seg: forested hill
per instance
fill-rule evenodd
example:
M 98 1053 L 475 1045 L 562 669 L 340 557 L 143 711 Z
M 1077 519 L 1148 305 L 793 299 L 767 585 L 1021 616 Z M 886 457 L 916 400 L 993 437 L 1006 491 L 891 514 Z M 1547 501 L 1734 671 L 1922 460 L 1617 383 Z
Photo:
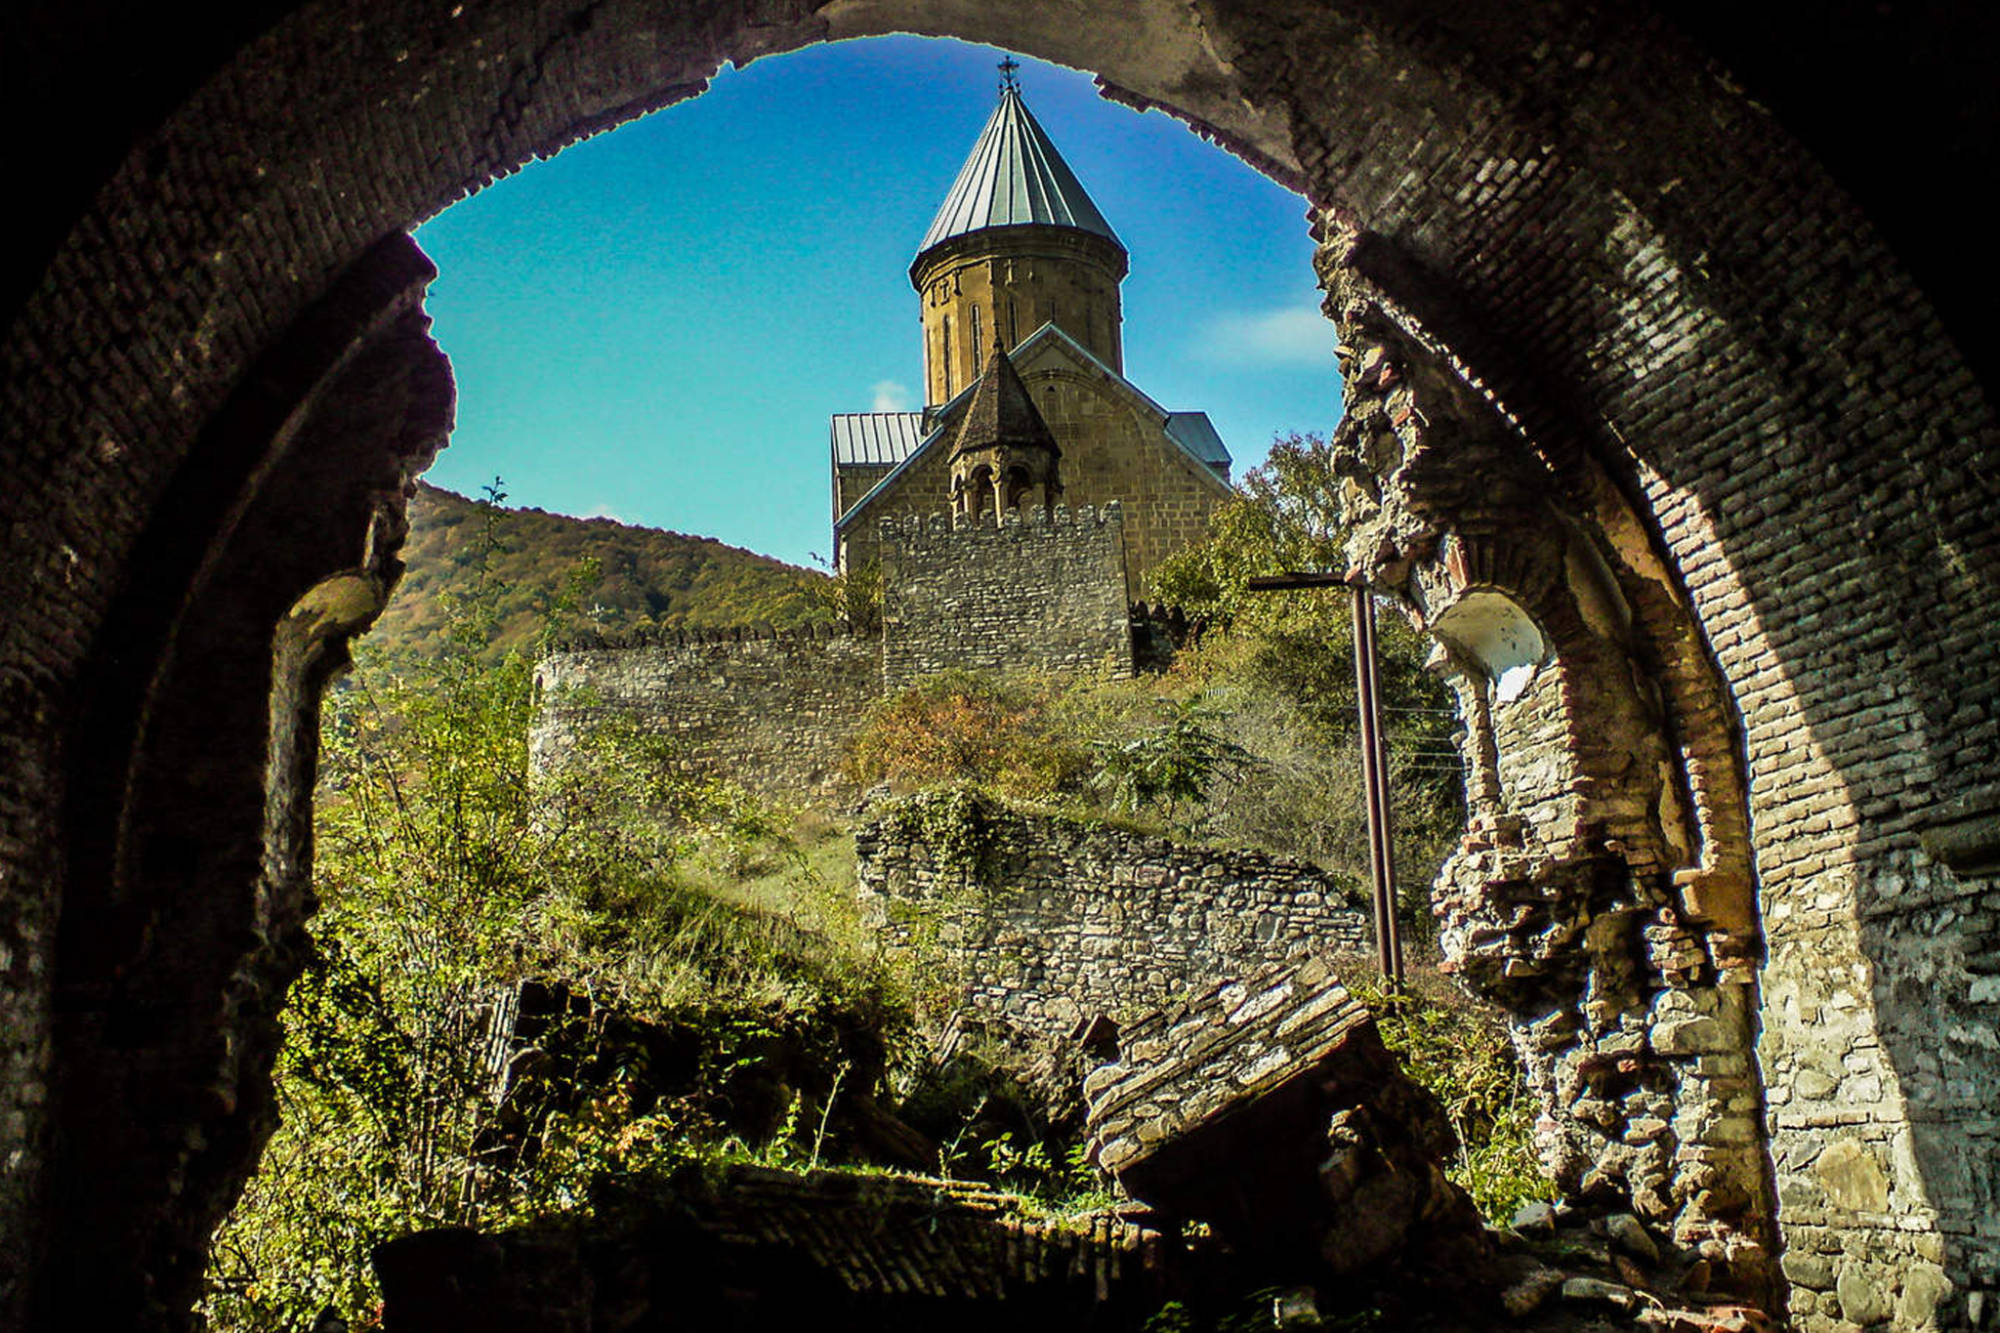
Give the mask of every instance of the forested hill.
M 471 595 L 479 585 L 479 556 L 486 551 L 490 597 L 499 621 L 495 652 L 527 647 L 571 573 L 594 560 L 599 574 L 580 589 L 577 617 L 564 617 L 621 632 L 652 626 L 716 628 L 755 624 L 791 627 L 830 618 L 811 590 L 824 576 L 711 539 L 634 526 L 602 518 L 578 519 L 534 509 L 488 508 L 459 494 L 422 484 L 411 508 L 411 531 L 403 553 L 408 569 L 385 613 L 369 637 L 373 650 L 395 655 L 435 653 L 447 617 L 441 594 Z

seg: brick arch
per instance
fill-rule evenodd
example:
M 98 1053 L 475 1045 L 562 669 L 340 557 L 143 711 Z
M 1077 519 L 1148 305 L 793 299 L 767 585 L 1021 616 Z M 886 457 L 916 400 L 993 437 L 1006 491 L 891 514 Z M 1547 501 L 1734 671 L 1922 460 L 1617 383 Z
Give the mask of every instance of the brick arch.
M 10 1235 L 74 1241 L 66 1278 L 29 1242 L 6 1247 L 6 1300 L 170 1326 L 187 1295 L 189 1244 L 233 1189 L 257 1137 L 242 1094 L 264 1078 L 254 1050 L 217 1097 L 206 1046 L 267 1023 L 276 988 L 250 985 L 223 1010 L 187 1005 L 124 1039 L 151 1073 L 156 1138 L 220 1146 L 191 1178 L 155 1153 L 68 1175 L 92 1150 L 63 1079 L 115 1055 L 89 1029 L 89 988 L 58 1036 L 56 991 L 75 968 L 55 947 L 63 906 L 90 902 L 74 831 L 135 793 L 117 774 L 175 719 L 135 704 L 124 731 L 81 725 L 82 681 L 137 650 L 135 698 L 173 698 L 172 649 L 233 603 L 290 607 L 272 588 L 227 590 L 220 571 L 262 567 L 237 541 L 260 502 L 308 505 L 296 448 L 209 454 L 210 428 L 319 336 L 373 345 L 370 324 L 315 335 L 314 316 L 335 293 L 387 280 L 376 242 L 531 157 L 695 93 L 718 62 L 893 29 L 989 40 L 1099 71 L 1122 100 L 1172 107 L 1314 202 L 1322 280 L 1343 333 L 1378 319 L 1496 414 L 1567 507 L 1589 514 L 1607 486 L 1635 519 L 1595 529 L 1658 564 L 1672 661 L 1713 663 L 1720 710 L 1741 709 L 1763 896 L 1787 924 L 1773 936 L 1762 1059 L 1774 1079 L 1819 1066 L 1836 1015 L 1876 1090 L 1833 1175 L 1800 1170 L 1790 1236 L 1809 1251 L 1845 1225 L 1872 1227 L 1892 1265 L 1882 1298 L 1901 1311 L 1917 1265 L 1992 1283 L 1993 1246 L 1970 1228 L 1992 1190 L 1993 1107 L 1958 1033 L 1992 1019 L 1968 970 L 1993 942 L 1960 927 L 1931 969 L 1950 992 L 1926 1009 L 1908 932 L 1958 916 L 1991 877 L 1927 834 L 1977 819 L 2000 748 L 1990 686 L 2000 669 L 1983 617 L 1996 586 L 1990 404 L 1902 267 L 1809 154 L 1667 22 L 1635 6 L 1350 0 L 1324 4 L 1097 4 L 1082 23 L 1038 5 L 872 0 L 817 10 L 800 0 L 761 5 L 426 6 L 276 1 L 204 60 L 188 59 L 163 120 L 128 125 L 134 148 L 55 229 L 61 240 L 0 347 L 7 368 L 0 690 L 8 927 L 6 1109 L 0 1211 Z M 362 492 L 388 490 L 423 416 L 356 427 L 354 468 L 334 485 L 323 568 L 287 571 L 311 579 L 379 558 Z M 260 944 L 220 919 L 204 926 L 211 971 L 284 976 Z M 1839 1107 L 1776 1108 L 1780 1156 L 1809 1157 Z M 1839 1256 L 1797 1269 L 1811 1318 L 1831 1318 L 1833 1271 L 1885 1272 Z M 1359 562 L 1384 578 L 1423 553 L 1416 529 Z M 158 586 L 146 552 L 170 545 L 181 584 Z M 178 533 L 166 505 L 191 497 L 209 518 Z M 105 1185 L 123 1165 L 149 1183 L 124 1201 Z M 1832 959 L 1858 980 L 1815 990 L 1814 967 Z M 177 905 L 134 900 L 141 919 Z

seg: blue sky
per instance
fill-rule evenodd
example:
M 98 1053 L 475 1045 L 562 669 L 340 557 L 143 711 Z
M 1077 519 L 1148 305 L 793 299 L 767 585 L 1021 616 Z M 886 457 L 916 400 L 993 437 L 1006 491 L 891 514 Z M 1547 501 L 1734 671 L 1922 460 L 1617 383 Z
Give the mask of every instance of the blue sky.
M 427 304 L 459 382 L 458 429 L 428 479 L 466 493 L 501 475 L 512 503 L 708 535 L 800 564 L 829 549 L 828 414 L 917 407 L 921 381 L 918 301 L 906 278 L 913 252 L 995 102 L 1000 51 L 948 41 L 898 37 L 825 45 L 720 73 L 706 94 L 536 164 L 432 218 L 416 234 L 441 271 Z M 1025 99 L 1132 254 L 1124 295 L 1127 376 L 1168 410 L 1207 410 L 1243 470 L 1260 460 L 1275 432 L 1330 428 L 1339 408 L 1331 326 L 1318 317 L 1303 202 L 1159 112 L 1139 114 L 1099 98 L 1087 75 L 1024 59 L 1019 75 Z

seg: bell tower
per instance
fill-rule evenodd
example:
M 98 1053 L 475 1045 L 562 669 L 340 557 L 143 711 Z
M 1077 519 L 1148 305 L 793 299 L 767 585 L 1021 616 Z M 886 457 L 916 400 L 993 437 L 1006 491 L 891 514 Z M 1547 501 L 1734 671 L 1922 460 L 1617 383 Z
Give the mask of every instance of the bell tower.
M 1059 477 L 1060 449 L 1003 347 L 994 347 L 986 361 L 975 392 L 963 415 L 949 458 L 951 509 L 961 520 L 996 526 L 1009 511 L 1052 510 L 1061 492 Z
M 999 101 L 924 238 L 909 274 L 922 302 L 926 403 L 946 403 L 976 379 L 998 347 L 1013 347 L 1045 324 L 1054 324 L 1112 370 L 1123 374 L 1119 285 L 1129 269 L 1126 250 L 1022 100 L 1012 59 L 1003 61 Z

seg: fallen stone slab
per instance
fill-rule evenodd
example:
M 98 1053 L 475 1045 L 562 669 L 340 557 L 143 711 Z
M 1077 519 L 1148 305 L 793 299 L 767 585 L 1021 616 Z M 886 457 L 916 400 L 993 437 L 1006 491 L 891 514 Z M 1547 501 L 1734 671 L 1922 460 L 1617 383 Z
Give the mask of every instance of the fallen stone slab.
M 1442 1171 L 1458 1144 L 1437 1099 L 1405 1075 L 1382 1042 L 1369 1011 L 1342 987 L 1325 959 L 1310 958 L 1272 965 L 1205 989 L 1178 1006 L 1135 1023 L 1123 1037 L 1120 1058 L 1085 1079 L 1092 1158 L 1133 1196 L 1163 1214 L 1205 1222 L 1243 1253 L 1258 1255 L 1274 1272 L 1354 1274 L 1410 1255 L 1428 1271 L 1473 1280 L 1489 1250 L 1475 1208 Z

